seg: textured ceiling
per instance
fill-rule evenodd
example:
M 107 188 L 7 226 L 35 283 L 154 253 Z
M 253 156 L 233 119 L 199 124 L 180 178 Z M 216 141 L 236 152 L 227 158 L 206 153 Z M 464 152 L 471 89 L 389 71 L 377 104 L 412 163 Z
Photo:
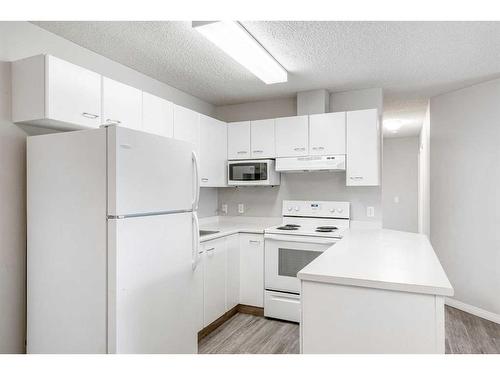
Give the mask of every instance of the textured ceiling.
M 291 22 L 270 21 L 242 22 L 245 27 L 289 72 L 289 82 L 267 86 L 191 28 L 191 21 L 181 22 L 160 21 L 156 22 L 33 22 L 41 27 L 109 58 L 216 105 L 232 104 L 294 95 L 299 91 L 323 88 L 336 92 L 357 89 L 380 87 L 384 90 L 384 117 L 413 120 L 401 133 L 417 131 L 423 117 L 427 98 L 441 93 L 500 76 L 500 22 Z

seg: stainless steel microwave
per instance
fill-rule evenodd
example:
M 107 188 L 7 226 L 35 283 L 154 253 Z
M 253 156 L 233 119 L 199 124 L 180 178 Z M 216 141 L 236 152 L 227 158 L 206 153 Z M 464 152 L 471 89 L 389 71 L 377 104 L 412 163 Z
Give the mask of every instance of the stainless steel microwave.
M 266 159 L 262 160 L 238 160 L 228 161 L 228 186 L 251 186 L 253 185 L 268 186 L 280 185 L 280 173 L 275 171 L 275 161 L 271 159 Z

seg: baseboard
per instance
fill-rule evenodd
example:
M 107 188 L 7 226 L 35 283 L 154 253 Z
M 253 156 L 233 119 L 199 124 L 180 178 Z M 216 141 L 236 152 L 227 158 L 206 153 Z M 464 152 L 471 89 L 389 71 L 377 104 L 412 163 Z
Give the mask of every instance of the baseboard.
M 254 315 L 259 316 L 263 316 L 264 312 L 263 308 L 247 305 L 238 304 L 238 305 L 234 307 L 230 310 L 204 328 L 198 332 L 198 341 L 205 337 L 216 329 L 231 318 L 238 313 L 242 313 Z
M 500 324 L 500 315 L 469 304 L 462 302 L 452 298 L 445 298 L 445 304 L 447 305 L 463 311 L 479 317 L 493 322 L 499 324 Z

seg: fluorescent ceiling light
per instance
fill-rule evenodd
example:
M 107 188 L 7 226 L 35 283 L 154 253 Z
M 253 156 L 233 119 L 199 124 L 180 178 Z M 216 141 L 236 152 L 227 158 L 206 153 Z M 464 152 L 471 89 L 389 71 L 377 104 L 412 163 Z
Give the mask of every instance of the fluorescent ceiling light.
M 395 133 L 400 129 L 402 125 L 402 121 L 400 120 L 385 120 L 384 123 L 384 127 L 385 129 L 394 133 Z
M 235 21 L 224 21 L 198 22 L 194 21 L 191 26 L 194 28 L 243 66 L 267 84 L 273 84 L 287 81 L 287 72 L 264 48 L 257 40 L 253 38 L 239 22 Z

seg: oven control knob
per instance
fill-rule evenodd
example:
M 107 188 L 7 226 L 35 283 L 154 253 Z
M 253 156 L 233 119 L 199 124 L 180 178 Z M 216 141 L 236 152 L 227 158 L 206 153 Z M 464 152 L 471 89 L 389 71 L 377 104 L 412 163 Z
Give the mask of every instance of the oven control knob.
M 336 212 L 335 211 L 335 209 L 331 208 L 330 211 L 332 213 Z
M 300 209 L 297 205 L 295 208 L 295 211 L 299 211 Z
M 290 212 L 294 209 L 292 207 L 288 207 L 288 211 Z
M 343 209 L 338 209 L 338 212 L 341 213 L 343 212 Z

